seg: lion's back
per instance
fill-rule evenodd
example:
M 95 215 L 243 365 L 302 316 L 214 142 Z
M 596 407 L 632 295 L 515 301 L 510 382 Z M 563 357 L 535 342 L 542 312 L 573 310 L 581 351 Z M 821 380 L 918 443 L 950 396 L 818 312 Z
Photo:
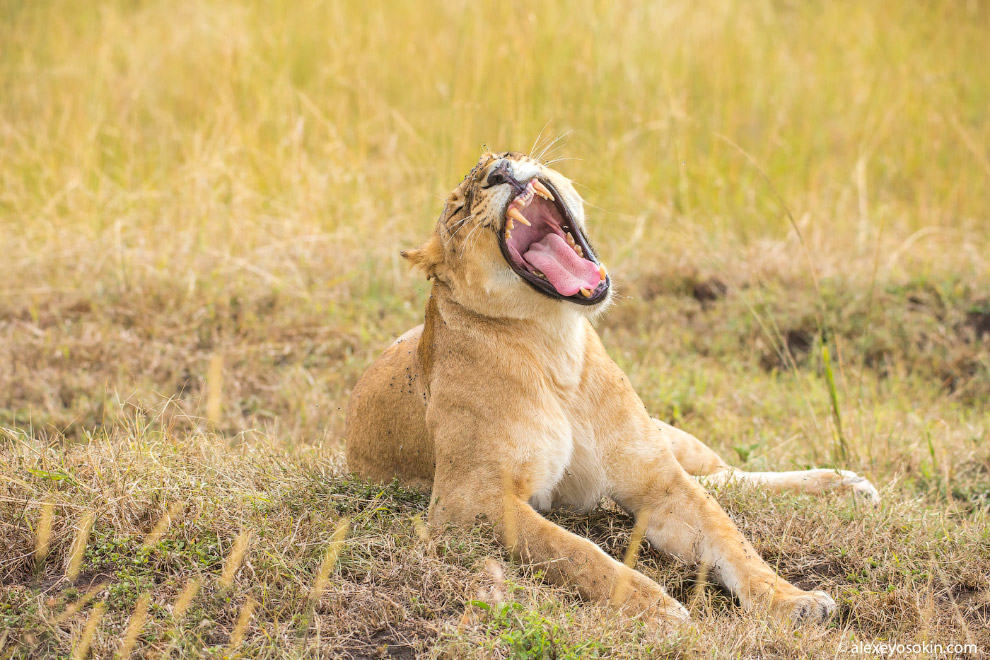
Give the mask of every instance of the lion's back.
M 365 371 L 355 386 L 348 405 L 346 424 L 346 452 L 349 470 L 370 481 L 386 483 L 397 477 L 404 485 L 427 489 L 432 486 L 434 467 L 434 453 L 425 424 L 426 393 L 417 358 L 417 352 L 422 326 L 417 326 L 400 337 Z

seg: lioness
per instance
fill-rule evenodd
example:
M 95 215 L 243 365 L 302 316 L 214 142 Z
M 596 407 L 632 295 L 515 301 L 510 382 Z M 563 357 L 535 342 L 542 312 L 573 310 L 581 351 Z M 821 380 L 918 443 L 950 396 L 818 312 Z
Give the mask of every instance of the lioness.
M 822 591 L 804 591 L 788 583 L 766 564 L 715 501 L 691 475 L 705 476 L 707 483 L 735 480 L 757 482 L 773 489 L 812 492 L 849 489 L 877 501 L 877 491 L 868 481 L 849 472 L 822 469 L 779 473 L 748 473 L 732 468 L 695 437 L 650 417 L 623 371 L 608 357 L 590 321 L 608 307 L 612 294 L 611 280 L 587 238 L 582 200 L 565 176 L 520 153 L 486 153 L 448 198 L 433 235 L 423 246 L 402 253 L 433 282 L 423 324 L 401 335 L 363 375 L 355 387 L 347 412 L 347 458 L 350 469 L 364 478 L 385 483 L 397 476 L 403 484 L 432 489 L 428 518 L 432 528 L 486 520 L 493 524 L 498 539 L 523 561 L 540 565 L 551 580 L 576 586 L 582 597 L 611 603 L 631 613 L 663 620 L 685 620 L 688 612 L 657 583 L 612 558 L 593 543 L 550 522 L 538 512 L 558 506 L 590 511 L 607 495 L 636 517 L 651 545 L 691 563 L 702 564 L 749 609 L 763 603 L 776 613 L 801 621 L 824 621 L 837 607 Z

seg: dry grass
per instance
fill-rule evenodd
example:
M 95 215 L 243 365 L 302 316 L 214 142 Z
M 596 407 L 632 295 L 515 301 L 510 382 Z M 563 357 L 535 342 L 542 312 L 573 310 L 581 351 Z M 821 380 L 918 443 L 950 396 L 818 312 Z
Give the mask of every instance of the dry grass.
M 110 656 L 131 641 L 141 657 L 381 657 L 828 656 L 856 640 L 990 644 L 990 447 L 990 156 L 988 10 L 982 3 L 661 3 L 285 3 L 108 2 L 100 5 L 0 0 L 0 384 L 0 657 Z M 391 338 L 419 321 L 427 287 L 401 265 L 397 251 L 426 237 L 444 195 L 472 165 L 482 145 L 527 150 L 541 132 L 565 173 L 585 187 L 593 235 L 625 297 L 599 326 L 606 344 L 654 413 L 688 428 L 749 470 L 837 464 L 867 474 L 882 488 L 884 508 L 866 512 L 851 502 L 727 490 L 718 496 L 764 555 L 789 579 L 833 593 L 843 612 L 829 627 L 794 630 L 741 611 L 694 572 L 643 548 L 636 564 L 691 606 L 696 625 L 676 632 L 649 630 L 549 586 L 494 547 L 488 530 L 424 536 L 425 497 L 395 487 L 375 488 L 347 479 L 341 448 L 346 399 L 359 373 Z M 592 516 L 554 518 L 623 558 L 634 521 L 607 506 Z

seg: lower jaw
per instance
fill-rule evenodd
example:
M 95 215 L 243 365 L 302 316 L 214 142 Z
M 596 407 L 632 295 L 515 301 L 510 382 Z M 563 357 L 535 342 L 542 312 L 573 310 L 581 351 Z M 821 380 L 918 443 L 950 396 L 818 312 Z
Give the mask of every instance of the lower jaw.
M 608 297 L 608 293 L 610 289 L 610 277 L 608 276 L 591 292 L 591 296 L 586 296 L 580 293 L 570 296 L 566 296 L 555 291 L 548 291 L 543 285 L 532 280 L 539 280 L 537 276 L 531 274 L 523 275 L 514 269 L 514 271 L 524 282 L 537 292 L 550 299 L 569 302 L 584 306 L 591 306 L 596 305 L 602 302 Z

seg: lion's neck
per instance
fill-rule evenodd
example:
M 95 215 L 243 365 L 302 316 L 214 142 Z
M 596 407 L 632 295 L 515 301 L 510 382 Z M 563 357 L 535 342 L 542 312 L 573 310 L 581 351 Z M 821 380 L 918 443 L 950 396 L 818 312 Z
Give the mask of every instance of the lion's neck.
M 528 355 L 532 358 L 527 361 L 520 360 L 519 364 L 537 365 L 544 375 L 563 385 L 575 384 L 580 381 L 584 363 L 589 322 L 581 313 L 564 305 L 548 305 L 549 313 L 539 318 L 525 319 L 484 316 L 458 303 L 446 285 L 437 282 L 433 287 L 427 307 L 420 359 L 433 363 L 432 349 L 423 347 L 432 345 L 439 334 L 449 334 L 449 340 L 469 351 L 477 350 L 481 354 L 491 355 L 496 348 L 518 355 Z M 432 365 L 424 365 L 429 372 Z

